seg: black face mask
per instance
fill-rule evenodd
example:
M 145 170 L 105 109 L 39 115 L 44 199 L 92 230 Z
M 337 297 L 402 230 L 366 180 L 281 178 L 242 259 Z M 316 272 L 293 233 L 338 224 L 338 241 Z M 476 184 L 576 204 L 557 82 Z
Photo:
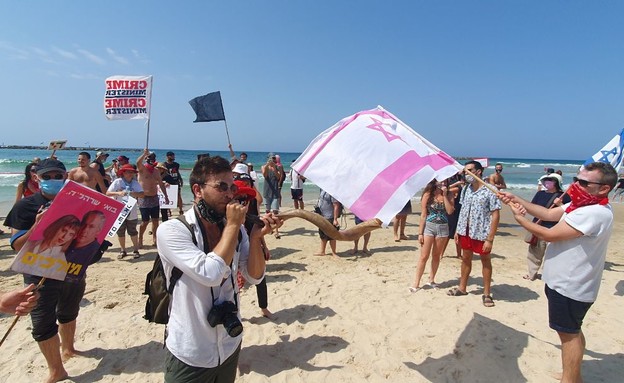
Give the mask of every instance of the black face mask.
M 224 216 L 218 214 L 215 210 L 208 206 L 204 200 L 200 199 L 196 204 L 199 215 L 203 218 L 209 222 L 213 224 L 223 225 Z

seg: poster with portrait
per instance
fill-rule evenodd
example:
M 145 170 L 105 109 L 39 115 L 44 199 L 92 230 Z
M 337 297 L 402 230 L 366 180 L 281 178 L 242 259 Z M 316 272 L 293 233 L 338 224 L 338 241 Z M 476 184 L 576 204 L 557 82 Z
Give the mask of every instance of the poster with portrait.
M 22 273 L 71 282 L 78 282 L 82 279 L 88 266 L 99 259 L 96 255 L 108 232 L 124 208 L 124 204 L 87 187 L 72 181 L 68 181 L 57 195 L 38 223 L 34 227 L 32 233 L 16 257 L 11 267 L 12 270 Z

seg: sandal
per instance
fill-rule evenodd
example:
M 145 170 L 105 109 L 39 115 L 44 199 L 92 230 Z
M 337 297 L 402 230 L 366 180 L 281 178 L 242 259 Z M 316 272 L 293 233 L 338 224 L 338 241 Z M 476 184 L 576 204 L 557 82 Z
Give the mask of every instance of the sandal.
M 495 305 L 492 297 L 490 296 L 492 295 L 482 295 L 482 297 L 483 305 L 486 307 L 494 307 Z
M 419 287 L 409 287 L 408 289 L 411 293 L 415 293 L 421 290 L 423 288 Z
M 447 291 L 447 295 L 452 296 L 464 296 L 469 294 L 466 292 L 461 291 L 459 288 L 456 287 Z
M 135 250 L 133 253 L 133 259 L 138 259 L 140 256 L 140 254 L 138 250 Z
M 124 259 L 123 258 L 128 255 L 127 254 L 126 251 L 124 251 L 122 250 L 117 257 L 118 260 Z

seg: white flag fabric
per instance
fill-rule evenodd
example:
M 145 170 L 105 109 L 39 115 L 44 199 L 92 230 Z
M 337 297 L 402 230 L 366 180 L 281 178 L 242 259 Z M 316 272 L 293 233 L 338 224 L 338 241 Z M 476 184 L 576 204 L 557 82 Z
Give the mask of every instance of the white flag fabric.
M 592 162 L 602 162 L 609 163 L 619 172 L 621 166 L 622 166 L 624 142 L 624 127 L 619 134 L 615 136 L 599 151 L 587 160 L 583 165 L 587 165 Z
M 106 88 L 104 103 L 104 110 L 107 120 L 150 119 L 152 80 L 152 76 L 111 76 L 105 80 Z
M 393 218 L 415 194 L 434 178 L 442 181 L 456 173 L 463 168 L 451 157 L 436 147 L 382 107 L 357 113 L 342 120 L 316 137 L 291 167 L 317 185 L 338 200 L 362 220 L 379 218 L 386 227 Z

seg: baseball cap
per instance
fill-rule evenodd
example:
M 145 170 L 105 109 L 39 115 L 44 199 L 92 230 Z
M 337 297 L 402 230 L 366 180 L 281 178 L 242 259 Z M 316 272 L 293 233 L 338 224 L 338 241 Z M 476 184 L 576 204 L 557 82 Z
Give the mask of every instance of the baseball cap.
M 103 156 L 108 156 L 109 154 L 107 152 L 103 151 L 99 151 L 96 153 L 96 157 Z
M 171 151 L 168 151 L 166 154 L 166 156 L 175 156 L 175 153 Z
M 48 158 L 40 162 L 37 166 L 37 175 L 41 175 L 53 171 L 58 171 L 64 173 L 66 172 L 66 168 L 62 162 L 52 158 Z

